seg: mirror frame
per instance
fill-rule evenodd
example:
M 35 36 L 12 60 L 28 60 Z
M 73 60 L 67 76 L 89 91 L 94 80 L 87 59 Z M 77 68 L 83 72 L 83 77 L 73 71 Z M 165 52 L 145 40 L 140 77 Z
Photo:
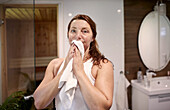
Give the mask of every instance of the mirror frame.
M 154 22 L 157 22 L 156 20 L 160 21 L 160 18 L 163 16 L 159 14 L 158 11 L 153 11 L 146 15 L 146 16 L 142 22 L 140 28 L 138 38 L 138 47 L 140 55 L 141 58 L 144 65 L 150 70 L 155 71 L 159 71 L 165 68 L 168 64 L 170 60 L 170 51 L 168 52 L 169 54 L 167 57 L 168 57 L 163 65 L 160 64 L 160 53 L 157 52 L 160 52 L 160 45 L 158 41 L 160 40 L 160 27 L 159 29 L 160 24 L 159 21 L 158 24 Z M 165 14 L 163 17 L 165 20 L 163 21 L 167 22 L 168 25 L 169 23 L 169 30 L 170 28 L 170 23 L 167 17 L 166 16 Z M 145 21 L 152 17 L 155 17 L 155 16 L 158 17 L 149 21 Z M 151 46 L 149 45 L 152 43 L 153 47 L 152 45 L 153 48 L 148 48 L 147 46 Z M 146 26 L 147 22 L 149 24 L 150 22 L 153 23 L 153 24 L 149 26 L 147 24 L 147 27 Z M 158 33 L 155 33 L 151 31 L 155 31 L 152 29 L 158 30 Z M 152 56 L 146 56 L 146 54 L 150 54 L 149 53 L 154 55 Z M 155 42 L 148 42 L 149 38 L 151 38 L 149 39 Z M 143 35 L 142 31 L 145 31 L 145 35 Z M 156 63 L 154 63 L 156 59 L 156 58 L 158 59 Z M 154 48 L 156 45 L 159 48 Z M 155 36 L 157 36 L 157 39 L 155 39 Z M 167 32 L 169 32 L 168 34 L 170 35 L 170 31 Z M 144 44 L 142 46 L 142 43 L 146 43 Z M 150 37 L 151 35 L 153 38 Z M 170 38 L 170 37 L 169 37 L 168 41 Z M 143 41 L 140 40 L 143 39 Z M 146 51 L 145 52 L 145 53 L 142 52 Z M 151 61 L 148 60 L 152 59 L 151 60 Z M 151 62 L 152 64 L 152 65 L 150 64 Z M 143 36 L 144 38 L 141 37 Z M 145 28 L 149 28 L 147 29 Z M 146 45 L 146 48 L 145 46 Z M 156 54 L 153 54 L 154 53 Z M 158 66 L 155 66 L 156 65 Z

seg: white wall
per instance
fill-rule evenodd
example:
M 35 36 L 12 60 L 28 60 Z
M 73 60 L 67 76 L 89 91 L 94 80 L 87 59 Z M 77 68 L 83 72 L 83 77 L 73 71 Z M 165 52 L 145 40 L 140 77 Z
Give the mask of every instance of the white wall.
M 64 0 L 63 5 L 64 3 L 64 16 L 63 14 L 64 20 L 64 41 L 64 55 L 65 57 L 69 48 L 69 45 L 67 37 L 67 26 L 72 17 L 76 15 L 77 14 L 86 14 L 90 16 L 96 23 L 97 27 L 97 33 L 98 31 L 97 38 L 96 36 L 99 46 L 99 48 L 104 55 L 112 61 L 114 65 L 115 87 L 116 89 L 117 87 L 117 79 L 120 71 L 124 71 L 124 27 L 123 4 L 123 0 L 75 0 Z M 71 17 L 68 16 L 69 13 L 72 13 L 73 16 Z M 113 106 L 112 110 L 116 110 L 114 103 Z M 123 11 L 119 13 L 117 11 L 119 9 Z
M 89 15 L 96 23 L 97 25 L 97 33 L 98 31 L 97 37 L 96 37 L 99 44 L 99 47 L 102 53 L 113 62 L 115 70 L 115 74 L 117 74 L 120 72 L 118 71 L 124 70 L 124 24 L 123 11 L 119 13 L 116 11 L 119 9 L 123 10 L 123 0 L 85 0 L 87 1 L 79 0 L 64 0 L 64 28 L 64 57 L 66 53 L 67 53 L 69 45 L 68 43 L 67 34 L 67 26 L 72 17 L 76 15 L 81 13 Z M 71 18 L 70 16 L 69 18 L 68 13 L 72 13 L 73 15 Z

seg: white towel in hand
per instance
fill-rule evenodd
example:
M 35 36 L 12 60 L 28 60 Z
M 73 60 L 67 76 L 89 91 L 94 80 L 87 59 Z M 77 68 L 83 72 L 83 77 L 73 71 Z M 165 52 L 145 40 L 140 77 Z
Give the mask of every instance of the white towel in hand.
M 65 109 L 69 109 L 71 107 L 73 98 L 74 98 L 75 89 L 77 86 L 77 80 L 73 73 L 72 69 L 72 65 L 73 59 L 71 59 L 68 64 L 63 73 L 60 79 L 58 88 L 62 88 L 61 89 L 59 93 L 59 97 L 61 101 L 61 102 Z M 78 48 L 81 54 L 81 55 L 83 59 L 84 53 L 84 46 L 82 42 L 80 41 L 73 40 L 72 44 L 73 42 Z M 64 60 L 58 72 L 60 72 L 62 69 L 64 65 L 65 60 Z
M 128 103 L 127 92 L 127 88 L 130 84 L 128 80 L 126 78 L 124 74 L 125 73 L 123 73 L 119 75 L 118 85 L 117 88 L 115 100 L 116 100 L 117 110 L 128 110 Z

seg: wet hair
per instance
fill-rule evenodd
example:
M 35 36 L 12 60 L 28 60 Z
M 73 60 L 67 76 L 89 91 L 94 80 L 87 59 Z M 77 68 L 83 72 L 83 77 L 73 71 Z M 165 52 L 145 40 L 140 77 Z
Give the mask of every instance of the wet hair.
M 93 40 L 90 44 L 89 53 L 91 58 L 92 56 L 92 60 L 94 65 L 98 65 L 101 66 L 100 63 L 101 59 L 104 63 L 105 61 L 109 62 L 108 61 L 105 57 L 104 54 L 103 56 L 99 50 L 98 44 L 95 38 L 96 38 L 97 33 L 96 30 L 96 25 L 95 23 L 89 16 L 81 14 L 79 14 L 77 15 L 71 19 L 71 20 L 68 25 L 68 32 L 69 32 L 71 24 L 74 20 L 84 20 L 89 24 L 93 34 Z

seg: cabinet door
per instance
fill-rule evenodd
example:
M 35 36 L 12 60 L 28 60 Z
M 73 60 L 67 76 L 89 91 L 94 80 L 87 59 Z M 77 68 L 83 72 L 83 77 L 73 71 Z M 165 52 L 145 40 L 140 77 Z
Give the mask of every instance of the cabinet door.
M 161 94 L 163 95 L 152 96 L 150 97 L 149 102 L 149 110 L 170 110 L 170 94 Z

